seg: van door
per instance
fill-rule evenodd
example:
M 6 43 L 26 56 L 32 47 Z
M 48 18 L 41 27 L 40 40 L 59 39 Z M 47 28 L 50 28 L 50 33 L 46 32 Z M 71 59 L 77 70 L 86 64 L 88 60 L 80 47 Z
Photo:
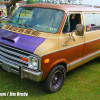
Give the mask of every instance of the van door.
M 66 21 L 64 27 L 62 31 L 62 34 L 60 34 L 59 41 L 59 56 L 60 60 L 62 58 L 67 59 L 68 63 L 67 68 L 68 66 L 67 71 L 68 71 L 78 66 L 79 65 L 80 65 L 82 57 L 83 57 L 84 40 L 84 37 L 82 36 L 78 36 L 74 33 L 76 32 L 72 32 L 75 30 L 76 24 L 80 24 L 84 23 L 82 21 L 82 16 L 80 11 L 80 13 L 78 12 L 74 13 L 76 12 L 72 13 L 69 13 L 67 19 L 66 17 Z M 71 38 L 70 39 L 71 32 L 72 34 Z M 69 67 L 70 66 L 72 67 Z
M 95 12 L 91 13 L 84 13 L 84 17 L 85 21 L 84 19 L 85 27 L 86 32 L 84 33 L 85 41 L 85 45 L 89 48 L 86 50 L 88 55 L 87 58 L 89 58 L 94 59 L 92 58 L 96 55 L 99 56 L 100 50 L 99 52 L 100 48 L 100 13 L 95 13 L 97 12 L 93 13 Z M 85 51 L 84 53 L 84 57 L 86 55 Z

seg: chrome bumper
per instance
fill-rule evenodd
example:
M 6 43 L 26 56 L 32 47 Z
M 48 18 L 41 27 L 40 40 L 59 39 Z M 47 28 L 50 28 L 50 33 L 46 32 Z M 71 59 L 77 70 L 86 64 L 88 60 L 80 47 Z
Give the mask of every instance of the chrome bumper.
M 15 74 L 19 75 L 19 77 L 20 79 L 27 78 L 37 82 L 41 81 L 43 74 L 43 72 L 41 71 L 34 71 L 30 69 L 26 68 L 19 66 L 21 67 L 15 66 L 13 65 L 4 61 L 0 61 L 0 67 L 1 67 L 5 70 L 9 72 L 15 73 Z M 8 67 L 9 67 L 9 68 L 8 69 Z
M 26 78 L 36 81 L 36 82 L 41 81 L 43 74 L 43 72 L 42 71 L 38 72 L 40 71 L 34 71 L 30 69 L 22 67 L 19 67 L 19 76 L 21 79 Z

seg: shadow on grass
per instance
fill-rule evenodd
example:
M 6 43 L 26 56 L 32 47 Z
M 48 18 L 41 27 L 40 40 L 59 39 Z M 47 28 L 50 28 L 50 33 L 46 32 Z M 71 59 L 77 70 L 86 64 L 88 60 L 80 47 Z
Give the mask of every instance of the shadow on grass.
M 31 80 L 25 79 L 20 80 L 18 75 L 12 74 L 14 73 L 9 73 L 5 71 L 0 69 L 0 77 L 1 75 L 0 80 L 1 80 L 0 85 L 0 90 L 3 90 L 1 91 L 0 92 L 16 92 L 14 93 L 20 92 L 22 93 L 27 92 L 30 97 L 37 97 L 42 96 L 48 94 L 43 91 L 42 90 L 40 86 L 40 83 L 39 82 L 35 82 Z M 89 65 L 98 64 L 99 64 L 100 60 L 99 62 L 100 58 L 97 58 L 93 60 L 83 65 L 82 65 L 75 69 L 67 73 L 67 76 L 65 82 L 69 81 L 67 79 L 71 78 L 72 77 L 73 79 L 73 76 L 81 71 L 83 71 L 87 69 L 87 67 L 92 67 Z
M 97 67 L 95 66 L 99 64 L 100 66 L 100 58 L 98 58 L 100 57 L 96 58 L 80 66 L 79 66 L 76 68 L 68 72 L 66 76 L 66 79 L 71 77 L 75 75 L 77 75 L 77 73 L 80 73 L 87 70 L 88 69 L 90 68 L 88 67 L 95 67 L 93 68 Z

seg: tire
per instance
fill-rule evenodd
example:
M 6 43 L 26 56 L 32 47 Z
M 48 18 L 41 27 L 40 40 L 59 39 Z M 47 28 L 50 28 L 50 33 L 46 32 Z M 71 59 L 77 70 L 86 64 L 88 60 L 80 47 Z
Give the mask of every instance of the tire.
M 1 70 L 5 70 L 1 67 L 0 68 Z
M 66 77 L 66 70 L 63 65 L 58 65 L 54 67 L 50 72 L 46 78 L 46 79 L 41 82 L 41 87 L 44 92 L 49 93 L 54 93 L 61 89 L 62 86 Z

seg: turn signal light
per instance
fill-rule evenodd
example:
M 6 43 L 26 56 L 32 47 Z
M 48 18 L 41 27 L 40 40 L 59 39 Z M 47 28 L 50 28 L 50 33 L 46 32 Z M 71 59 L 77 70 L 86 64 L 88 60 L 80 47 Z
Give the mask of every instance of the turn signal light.
M 45 59 L 44 62 L 45 63 L 49 63 L 49 59 Z
M 21 60 L 28 62 L 28 59 L 27 59 L 23 57 L 21 57 Z

